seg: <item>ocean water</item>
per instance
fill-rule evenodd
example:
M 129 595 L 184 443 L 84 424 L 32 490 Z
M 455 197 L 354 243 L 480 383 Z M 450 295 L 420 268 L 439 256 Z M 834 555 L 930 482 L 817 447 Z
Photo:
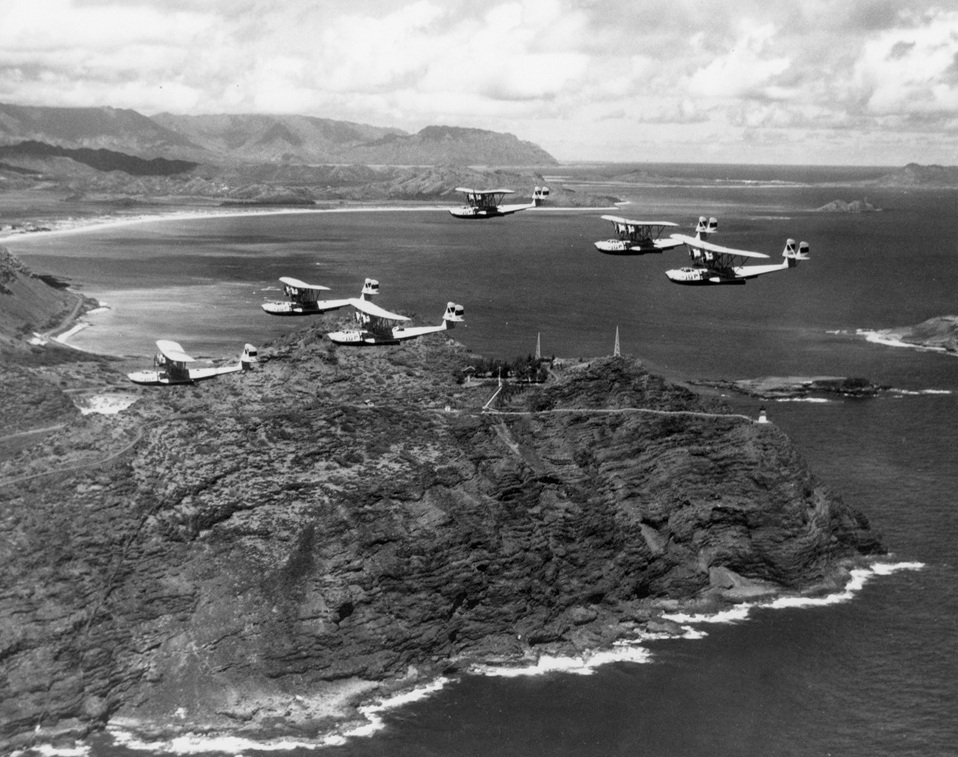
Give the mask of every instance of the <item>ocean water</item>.
M 637 187 L 611 182 L 603 169 L 565 168 L 558 180 L 629 200 L 615 212 L 630 217 L 672 220 L 691 230 L 700 213 L 719 217 L 718 243 L 779 255 L 787 236 L 811 243 L 811 262 L 736 287 L 686 288 L 670 284 L 663 272 L 684 262 L 682 250 L 631 259 L 600 255 L 591 244 L 612 234 L 600 211 L 537 210 L 483 223 L 462 223 L 435 209 L 282 215 L 147 223 L 81 234 L 17 239 L 4 243 L 34 269 L 63 276 L 110 307 L 70 340 L 79 347 L 150 359 L 155 338 L 175 338 L 196 356 L 235 355 L 246 340 L 261 344 L 304 323 L 263 314 L 257 303 L 280 295 L 278 277 L 285 274 L 329 286 L 334 297 L 355 295 L 367 275 L 381 280 L 381 305 L 415 316 L 417 323 L 438 322 L 447 299 L 464 304 L 467 323 L 453 334 L 479 353 L 507 357 L 533 352 L 539 333 L 544 354 L 585 357 L 611 353 L 616 326 L 624 350 L 674 378 L 747 378 L 766 375 L 858 375 L 897 389 L 876 399 L 765 403 L 771 420 L 792 438 L 822 481 L 867 515 L 891 551 L 884 568 L 858 577 L 845 595 L 811 605 L 756 608 L 709 622 L 687 618 L 687 639 L 648 640 L 625 661 L 521 676 L 463 675 L 416 700 L 371 714 L 376 727 L 326 746 L 285 744 L 270 755 L 619 755 L 640 756 L 755 755 L 958 755 L 958 356 L 869 342 L 858 332 L 913 324 L 933 316 L 958 313 L 958 265 L 953 234 L 958 192 L 864 188 L 850 184 L 869 176 L 860 170 L 718 168 L 685 175 L 687 183 Z M 865 198 L 884 210 L 869 215 L 821 214 L 813 210 L 832 200 Z M 95 755 L 145 754 L 101 735 L 85 751 Z M 220 742 L 222 753 L 258 754 L 256 745 Z M 757 415 L 759 401 L 731 396 L 735 409 Z M 204 746 L 200 741 L 175 745 L 180 752 Z

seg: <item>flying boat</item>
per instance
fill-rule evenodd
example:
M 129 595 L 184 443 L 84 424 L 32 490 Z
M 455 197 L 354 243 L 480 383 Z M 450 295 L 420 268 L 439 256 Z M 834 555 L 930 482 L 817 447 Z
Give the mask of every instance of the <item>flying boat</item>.
M 768 255 L 758 252 L 728 248 L 707 241 L 710 236 L 717 231 L 718 219 L 700 217 L 694 237 L 680 234 L 672 234 L 671 239 L 687 246 L 692 264 L 683 268 L 666 271 L 666 276 L 674 283 L 686 285 L 732 285 L 745 284 L 748 279 L 796 267 L 799 261 L 808 260 L 809 244 L 803 241 L 797 245 L 794 239 L 788 239 L 782 254 L 784 261 L 778 264 L 743 265 L 748 259 L 768 259 Z
M 247 343 L 238 362 L 224 366 L 192 367 L 188 364 L 198 362 L 186 353 L 179 343 L 169 340 L 158 340 L 156 344 L 160 354 L 154 355 L 154 369 L 127 374 L 128 378 L 135 383 L 149 385 L 189 384 L 220 375 L 250 369 L 257 360 L 257 348 Z
M 289 299 L 285 301 L 273 301 L 262 303 L 262 307 L 265 312 L 272 315 L 287 316 L 301 316 L 317 314 L 327 311 L 344 307 L 348 304 L 348 300 L 336 300 L 324 301 L 319 299 L 320 292 L 329 291 L 329 287 L 305 283 L 298 279 L 290 277 L 280 277 L 280 282 L 284 285 L 283 289 L 284 293 Z
M 378 280 L 367 279 L 361 297 L 349 299 L 345 303 L 354 308 L 358 325 L 357 329 L 330 332 L 326 335 L 336 344 L 354 346 L 393 345 L 428 334 L 454 328 L 456 323 L 464 321 L 464 307 L 452 302 L 448 302 L 441 325 L 412 327 L 401 325 L 410 320 L 408 317 L 386 310 L 371 302 L 370 298 L 379 292 Z
M 682 241 L 670 237 L 660 238 L 666 229 L 679 226 L 675 223 L 664 221 L 651 221 L 633 220 L 611 215 L 602 215 L 602 220 L 612 221 L 617 237 L 613 239 L 595 241 L 595 246 L 600 252 L 617 255 L 638 255 L 661 252 L 683 245 Z
M 503 216 L 539 206 L 549 194 L 549 188 L 545 186 L 541 187 L 536 186 L 533 191 L 531 203 L 509 204 L 503 204 L 506 195 L 514 194 L 514 190 L 506 189 L 476 190 L 471 188 L 457 187 L 455 191 L 463 193 L 468 204 L 457 208 L 449 209 L 449 213 L 456 218 L 467 219 L 485 219 Z

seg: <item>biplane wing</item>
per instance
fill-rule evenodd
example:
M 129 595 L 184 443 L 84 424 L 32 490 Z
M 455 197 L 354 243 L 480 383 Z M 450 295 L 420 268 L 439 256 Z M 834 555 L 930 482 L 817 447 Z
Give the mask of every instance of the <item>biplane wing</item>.
M 760 258 L 767 259 L 769 256 L 763 253 L 729 248 L 714 244 L 701 239 L 680 234 L 672 234 L 670 239 L 677 240 L 679 244 L 684 244 L 692 248 L 722 255 L 729 255 L 737 257 L 756 258 Z
M 308 284 L 292 277 L 280 277 L 279 281 L 286 285 L 297 289 L 317 291 L 328 291 L 331 289 L 325 286 Z
M 467 194 L 478 195 L 513 194 L 515 190 L 505 189 L 477 190 L 469 188 L 457 187 L 455 191 Z
M 195 359 L 188 355 L 177 342 L 170 340 L 158 340 L 156 344 L 160 352 L 167 360 L 178 363 L 195 362 Z
M 626 218 L 610 215 L 604 215 L 600 218 L 616 223 L 649 227 L 678 227 L 677 223 L 665 221 L 651 221 L 624 219 Z
M 649 253 L 657 253 L 680 246 L 683 242 L 669 237 L 661 239 L 661 235 L 667 228 L 676 228 L 678 224 L 666 221 L 649 221 L 628 219 L 612 215 L 602 215 L 602 219 L 612 222 L 618 238 L 598 241 L 593 244 L 599 251 L 607 254 L 638 255 Z
M 365 299 L 355 298 L 348 301 L 348 303 L 361 312 L 372 317 L 388 320 L 403 321 L 411 320 L 408 317 L 393 313 L 382 308 Z

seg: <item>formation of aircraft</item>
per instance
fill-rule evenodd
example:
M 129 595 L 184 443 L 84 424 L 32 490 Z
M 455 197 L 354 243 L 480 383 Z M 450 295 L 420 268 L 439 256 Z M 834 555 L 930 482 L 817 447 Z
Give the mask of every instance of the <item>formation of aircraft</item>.
M 128 378 L 135 383 L 150 385 L 188 384 L 220 375 L 249 369 L 257 359 L 257 350 L 252 344 L 246 344 L 238 362 L 225 366 L 191 367 L 187 364 L 198 362 L 186 353 L 177 342 L 169 340 L 158 340 L 156 344 L 160 354 L 154 355 L 154 369 L 127 374 Z
M 678 225 L 667 221 L 640 221 L 606 214 L 603 219 L 612 222 L 617 238 L 594 242 L 600 252 L 618 255 L 638 255 L 658 253 L 684 245 L 689 251 L 691 265 L 665 272 L 671 282 L 686 285 L 717 285 L 744 284 L 748 279 L 796 267 L 800 261 L 808 260 L 809 245 L 804 241 L 797 245 L 794 239 L 788 238 L 780 264 L 744 265 L 749 259 L 769 259 L 767 254 L 719 246 L 708 240 L 718 229 L 718 219 L 700 217 L 694 237 L 675 233 L 663 238 L 664 231 Z M 404 325 L 410 318 L 374 305 L 371 298 L 379 293 L 379 283 L 374 279 L 366 278 L 359 297 L 335 299 L 320 299 L 320 292 L 329 291 L 329 287 L 306 283 L 293 277 L 280 277 L 287 300 L 262 303 L 262 308 L 268 315 L 299 316 L 318 314 L 346 307 L 354 308 L 359 328 L 332 332 L 327 335 L 336 344 L 356 346 L 393 345 L 428 334 L 451 329 L 464 320 L 464 307 L 449 301 L 440 325 L 415 327 Z M 132 381 L 139 384 L 162 385 L 191 383 L 223 374 L 249 369 L 257 359 L 257 349 L 247 343 L 238 362 L 224 366 L 190 367 L 197 361 L 188 355 L 178 343 L 170 340 L 158 340 L 159 354 L 154 357 L 154 369 L 127 374 Z M 460 218 L 487 218 L 510 214 L 539 205 L 549 192 L 547 187 L 536 187 L 531 204 L 503 205 L 501 201 L 511 190 L 477 190 L 458 188 L 466 194 L 469 205 L 449 212 Z
M 611 215 L 604 215 L 600 218 L 613 222 L 617 238 L 597 241 L 593 244 L 600 252 L 619 255 L 639 255 L 651 253 L 658 253 L 679 246 L 684 243 L 671 237 L 661 239 L 661 234 L 668 228 L 676 228 L 678 224 L 665 221 L 647 221 L 631 220 Z
M 449 213 L 454 217 L 464 219 L 485 219 L 504 216 L 539 206 L 549 194 L 549 190 L 547 186 L 540 187 L 536 186 L 533 191 L 531 203 L 523 204 L 502 204 L 507 194 L 514 194 L 513 190 L 505 189 L 477 190 L 469 188 L 457 187 L 455 191 L 464 193 L 466 200 L 468 204 L 458 208 L 449 209 Z
M 783 262 L 779 264 L 755 265 L 742 265 L 748 259 L 769 259 L 767 254 L 724 247 L 707 241 L 710 236 L 717 231 L 718 221 L 714 218 L 707 219 L 703 216 L 699 220 L 694 237 L 672 233 L 671 239 L 688 247 L 692 265 L 666 271 L 666 276 L 674 283 L 686 285 L 732 285 L 745 284 L 748 279 L 796 267 L 799 261 L 808 260 L 809 244 L 803 241 L 796 247 L 795 239 L 788 239 L 783 252 Z

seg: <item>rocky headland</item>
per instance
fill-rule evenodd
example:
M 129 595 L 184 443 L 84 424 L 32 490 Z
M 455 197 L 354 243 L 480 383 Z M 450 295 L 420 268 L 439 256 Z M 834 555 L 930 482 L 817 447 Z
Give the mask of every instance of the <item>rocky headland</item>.
M 495 386 L 463 380 L 463 369 L 478 358 L 459 344 L 438 335 L 399 347 L 361 350 L 334 347 L 323 335 L 331 326 L 324 317 L 264 348 L 256 369 L 192 386 L 128 389 L 140 399 L 118 416 L 82 415 L 57 396 L 65 384 L 40 376 L 32 425 L 62 424 L 55 433 L 0 448 L 0 744 L 7 748 L 71 738 L 111 722 L 143 733 L 238 732 L 255 736 L 328 732 L 358 718 L 356 705 L 372 696 L 485 663 L 529 665 L 541 654 L 579 655 L 669 624 L 659 616 L 680 606 L 712 610 L 743 599 L 780 593 L 826 592 L 844 584 L 850 566 L 883 548 L 864 517 L 817 481 L 787 437 L 775 426 L 730 413 L 721 403 L 650 374 L 637 360 L 616 358 L 554 363 L 542 385 L 508 385 L 484 413 Z M 16 379 L 0 383 L 7 395 Z
M 887 339 L 926 348 L 941 349 L 951 352 L 958 352 L 958 315 L 947 315 L 931 318 L 917 325 L 874 331 L 868 333 Z

